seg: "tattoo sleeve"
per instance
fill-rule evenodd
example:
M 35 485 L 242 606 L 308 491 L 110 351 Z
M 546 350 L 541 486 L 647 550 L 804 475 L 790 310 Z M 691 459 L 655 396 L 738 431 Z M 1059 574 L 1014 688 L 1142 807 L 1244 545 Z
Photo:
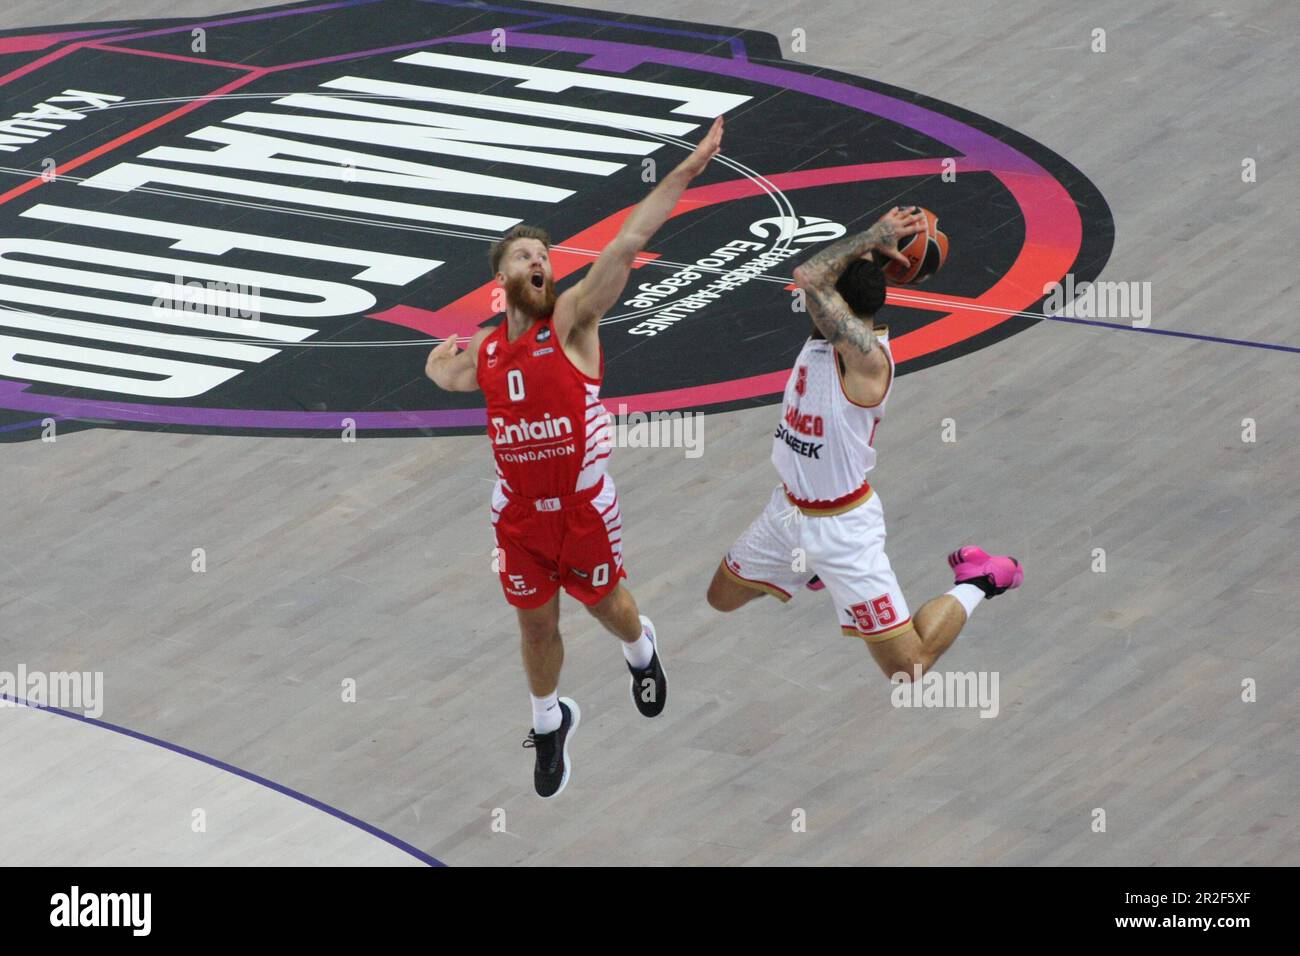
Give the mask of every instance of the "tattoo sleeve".
M 876 338 L 870 323 L 858 318 L 832 286 L 828 293 L 816 288 L 807 290 L 809 313 L 814 323 L 832 345 L 842 342 L 852 346 L 865 355 L 871 353 L 877 346 Z
M 875 245 L 893 238 L 892 227 L 878 222 L 868 230 L 840 240 L 813 256 L 796 270 L 796 282 L 805 290 L 810 317 L 827 340 L 833 344 L 845 342 L 865 354 L 871 353 L 878 345 L 872 327 L 856 316 L 836 290 L 835 285 L 843 271 L 854 261 Z

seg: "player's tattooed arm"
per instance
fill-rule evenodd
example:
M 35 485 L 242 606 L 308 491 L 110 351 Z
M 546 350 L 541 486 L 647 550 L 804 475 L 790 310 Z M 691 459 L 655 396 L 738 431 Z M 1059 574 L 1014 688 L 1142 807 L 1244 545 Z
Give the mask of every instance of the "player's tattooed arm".
M 857 317 L 831 284 L 828 290 L 816 286 L 808 287 L 801 285 L 805 291 L 809 315 L 828 342 L 834 345 L 845 344 L 864 355 L 870 354 L 877 346 L 876 337 L 871 326 Z M 796 270 L 795 279 L 799 284 L 799 270 Z
M 897 249 L 897 239 L 918 232 L 923 226 L 923 216 L 918 212 L 894 207 L 869 229 L 842 239 L 822 250 L 794 270 L 794 283 L 804 291 L 810 315 L 815 325 L 831 344 L 843 343 L 866 355 L 876 349 L 876 338 L 870 326 L 855 315 L 835 287 L 841 275 L 853 261 L 871 252 L 906 263 L 906 258 Z
M 449 391 L 478 391 L 476 367 L 477 352 L 482 342 L 492 330 L 486 327 L 478 331 L 469 341 L 465 350 L 460 350 L 457 345 L 457 336 L 449 336 L 431 351 L 426 362 L 425 373 L 439 388 Z
M 703 139 L 688 157 L 660 181 L 656 187 L 629 215 L 615 237 L 603 250 L 584 279 L 562 297 L 563 303 L 557 303 L 557 317 L 566 311 L 571 315 L 569 329 L 591 330 L 622 294 L 637 255 L 648 245 L 654 235 L 667 219 L 691 180 L 704 170 L 709 162 L 719 151 L 723 133 L 724 119 L 719 115 Z

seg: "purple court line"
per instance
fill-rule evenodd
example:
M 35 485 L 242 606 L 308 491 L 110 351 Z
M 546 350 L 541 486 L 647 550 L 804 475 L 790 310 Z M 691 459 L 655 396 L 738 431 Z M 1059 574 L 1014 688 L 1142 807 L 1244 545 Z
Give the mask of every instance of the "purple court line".
M 56 421 L 63 420 L 62 416 L 52 415 L 40 419 L 36 419 L 4 426 L 0 426 L 0 433 L 20 430 L 34 427 L 43 426 L 47 419 Z
M 743 41 L 737 36 L 732 36 L 671 28 L 627 23 L 622 21 L 601 17 L 589 17 L 567 14 L 555 16 L 554 20 L 568 22 L 598 24 L 624 29 L 712 40 L 726 41 L 731 48 L 733 57 L 740 60 L 747 60 L 747 54 Z M 501 5 L 466 2 L 466 0 L 417 0 L 417 2 L 469 8 L 497 12 L 513 13 L 522 15 L 535 13 L 536 11 Z
M 199 752 L 126 728 L 59 708 L 35 704 L 21 697 L 0 693 L 0 698 L 31 709 L 57 714 L 129 737 L 199 761 L 275 791 L 334 817 L 367 833 L 414 857 L 429 866 L 441 867 L 445 864 L 406 842 L 353 816 L 293 789 Z
M 352 419 L 358 429 L 406 429 L 483 427 L 486 423 L 485 408 L 431 410 L 349 411 L 306 412 L 302 411 L 177 406 L 81 399 L 28 393 L 29 383 L 0 377 L 0 408 L 34 412 L 48 411 L 69 419 L 92 418 L 163 425 L 177 424 L 194 427 L 313 430 L 342 428 L 344 419 Z
M 1044 319 L 1061 322 L 1184 338 L 1200 341 L 1292 353 L 1300 353 L 1300 347 L 1255 341 L 1226 338 L 1182 331 L 1136 326 L 1130 324 L 1116 323 L 1065 316 L 1032 316 L 1033 320 Z

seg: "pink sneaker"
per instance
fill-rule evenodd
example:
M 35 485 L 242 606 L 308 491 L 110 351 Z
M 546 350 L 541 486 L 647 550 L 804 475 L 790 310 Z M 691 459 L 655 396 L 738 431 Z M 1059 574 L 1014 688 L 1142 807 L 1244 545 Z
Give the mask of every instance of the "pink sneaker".
M 1024 576 L 1022 568 L 1015 557 L 991 555 L 977 546 L 963 546 L 949 555 L 948 562 L 954 572 L 956 584 L 969 583 L 983 590 L 987 599 L 1020 586 Z

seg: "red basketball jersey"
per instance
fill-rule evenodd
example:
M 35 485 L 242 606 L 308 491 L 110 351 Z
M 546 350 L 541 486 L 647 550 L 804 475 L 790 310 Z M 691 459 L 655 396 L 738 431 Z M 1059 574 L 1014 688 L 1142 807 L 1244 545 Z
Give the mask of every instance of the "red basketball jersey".
M 530 498 L 548 498 L 569 495 L 596 485 L 604 475 L 613 440 L 609 415 L 598 397 L 603 374 L 603 350 L 601 356 L 601 377 L 589 377 L 576 368 L 564 352 L 553 328 L 551 316 L 539 320 L 513 343 L 507 339 L 507 322 L 502 322 L 480 345 L 477 362 L 477 381 L 486 398 L 489 437 L 493 447 L 498 476 L 513 493 Z

